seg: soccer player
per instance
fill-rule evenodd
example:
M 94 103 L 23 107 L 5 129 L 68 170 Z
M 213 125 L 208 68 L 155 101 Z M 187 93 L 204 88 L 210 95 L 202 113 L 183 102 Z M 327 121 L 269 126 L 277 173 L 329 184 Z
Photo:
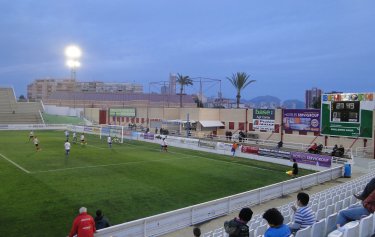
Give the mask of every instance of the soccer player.
M 34 139 L 34 132 L 32 131 L 30 131 L 29 136 L 29 141 Z
M 111 147 L 112 149 L 112 140 L 110 136 L 108 136 L 107 141 L 110 149 Z
M 67 139 L 64 145 L 65 149 L 65 153 L 66 157 L 69 157 L 71 145 Z
M 77 137 L 76 132 L 73 132 L 73 142 L 76 143 L 77 143 Z
M 86 144 L 85 139 L 85 137 L 83 133 L 82 133 L 80 138 L 81 144 L 82 145 Z
M 65 130 L 65 134 L 67 141 L 69 138 L 69 131 L 67 130 Z
M 232 145 L 231 151 L 232 153 L 232 157 L 236 156 L 235 155 L 235 153 L 238 147 L 238 145 L 235 141 Z
M 37 151 L 41 150 L 40 149 L 39 145 L 39 141 L 36 135 L 33 140 L 36 150 Z
M 168 152 L 168 145 L 166 139 L 167 138 L 163 138 L 161 144 L 161 151 L 163 151 Z

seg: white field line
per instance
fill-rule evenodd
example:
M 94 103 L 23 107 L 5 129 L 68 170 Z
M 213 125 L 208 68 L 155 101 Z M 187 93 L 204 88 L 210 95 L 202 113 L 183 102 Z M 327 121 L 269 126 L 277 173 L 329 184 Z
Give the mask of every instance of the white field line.
M 167 152 L 169 153 L 176 154 L 180 155 L 179 158 L 168 159 L 164 158 L 165 159 L 152 160 L 148 160 L 129 162 L 117 163 L 101 165 L 87 166 L 83 166 L 67 168 L 55 169 L 42 171 L 28 172 L 31 173 L 39 173 L 56 172 L 70 170 L 89 168 L 95 168 L 113 166 L 129 165 L 134 164 L 153 162 L 166 161 L 171 161 L 185 159 L 190 157 L 204 159 L 211 161 L 221 162 L 222 163 L 234 165 L 243 166 L 253 169 L 256 169 L 270 171 L 270 169 L 261 168 L 249 165 L 242 164 L 234 162 L 229 162 L 221 160 L 212 159 L 202 156 L 196 155 L 192 155 L 176 152 Z M 86 145 L 88 146 L 99 149 L 105 149 L 109 150 L 112 148 L 97 147 L 99 146 L 90 145 Z M 127 143 L 127 144 L 135 147 L 139 146 L 134 144 Z M 158 152 L 159 152 L 159 149 L 152 149 L 154 150 Z
M 164 161 L 171 161 L 170 159 L 166 158 L 162 159 L 154 160 L 150 160 L 137 161 L 129 162 L 117 163 L 101 165 L 87 166 L 83 166 L 67 168 L 56 169 L 41 171 L 30 172 L 33 173 L 40 173 L 53 172 L 71 170 L 80 169 L 91 168 L 95 168 L 113 166 L 130 165 L 134 164 L 143 163 L 155 162 Z M 172 160 L 172 161 L 177 159 L 185 159 L 183 158 L 176 158 Z
M 0 154 L 1 157 L 6 160 L 12 164 L 26 173 L 31 173 L 31 172 L 22 167 L 8 158 L 2 154 Z

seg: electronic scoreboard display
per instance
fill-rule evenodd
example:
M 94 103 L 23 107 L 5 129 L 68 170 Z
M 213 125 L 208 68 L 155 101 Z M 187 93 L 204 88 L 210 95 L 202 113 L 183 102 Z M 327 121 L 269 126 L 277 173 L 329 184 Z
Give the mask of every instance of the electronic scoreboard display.
M 332 102 L 331 107 L 331 122 L 357 122 L 357 124 L 360 120 L 360 102 L 358 101 L 341 101 L 339 102 Z

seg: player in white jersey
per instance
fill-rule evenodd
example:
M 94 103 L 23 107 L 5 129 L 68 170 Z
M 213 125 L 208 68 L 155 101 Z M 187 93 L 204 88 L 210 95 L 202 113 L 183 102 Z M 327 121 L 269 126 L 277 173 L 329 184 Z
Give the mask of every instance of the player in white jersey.
M 81 134 L 80 141 L 81 141 L 81 145 L 87 144 L 86 143 L 84 134 Z
M 67 139 L 64 145 L 65 149 L 65 153 L 66 157 L 69 157 L 71 145 Z
M 108 136 L 107 141 L 110 149 L 111 147 L 112 149 L 112 141 L 111 136 Z
M 37 151 L 41 150 L 39 146 L 39 141 L 36 135 L 33 140 L 36 150 Z
M 77 137 L 76 132 L 73 132 L 73 142 L 76 143 L 77 143 Z
M 30 131 L 29 136 L 29 141 L 34 139 L 34 132 L 32 131 Z

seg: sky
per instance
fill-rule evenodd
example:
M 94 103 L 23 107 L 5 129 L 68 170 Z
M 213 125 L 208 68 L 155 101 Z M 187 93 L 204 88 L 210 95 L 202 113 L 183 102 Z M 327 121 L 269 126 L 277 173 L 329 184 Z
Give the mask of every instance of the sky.
M 363 92 L 375 91 L 375 0 L 313 0 L 268 0 L 264 1 L 242 0 L 233 1 L 219 0 L 192 0 L 188 1 L 172 0 L 68 0 L 61 1 L 43 0 L 0 0 L 0 86 L 13 86 L 17 95 L 26 94 L 27 85 L 37 78 L 70 78 L 70 73 L 64 53 L 65 47 L 72 44 L 79 46 L 82 50 L 81 67 L 77 71 L 77 81 L 134 82 L 143 84 L 145 92 L 159 88 L 153 83 L 168 80 L 170 73 L 178 73 L 194 78 L 208 78 L 221 80 L 221 90 L 224 97 L 235 98 L 236 91 L 226 78 L 237 72 L 246 72 L 254 82 L 242 91 L 242 98 L 249 99 L 259 96 L 270 95 L 278 97 L 282 100 L 291 99 L 304 100 L 305 90 L 316 86 L 324 91 Z M 204 82 L 202 91 L 207 96 L 217 95 L 220 89 L 220 83 Z M 196 81 L 193 86 L 187 89 L 187 93 L 198 93 L 200 84 Z

